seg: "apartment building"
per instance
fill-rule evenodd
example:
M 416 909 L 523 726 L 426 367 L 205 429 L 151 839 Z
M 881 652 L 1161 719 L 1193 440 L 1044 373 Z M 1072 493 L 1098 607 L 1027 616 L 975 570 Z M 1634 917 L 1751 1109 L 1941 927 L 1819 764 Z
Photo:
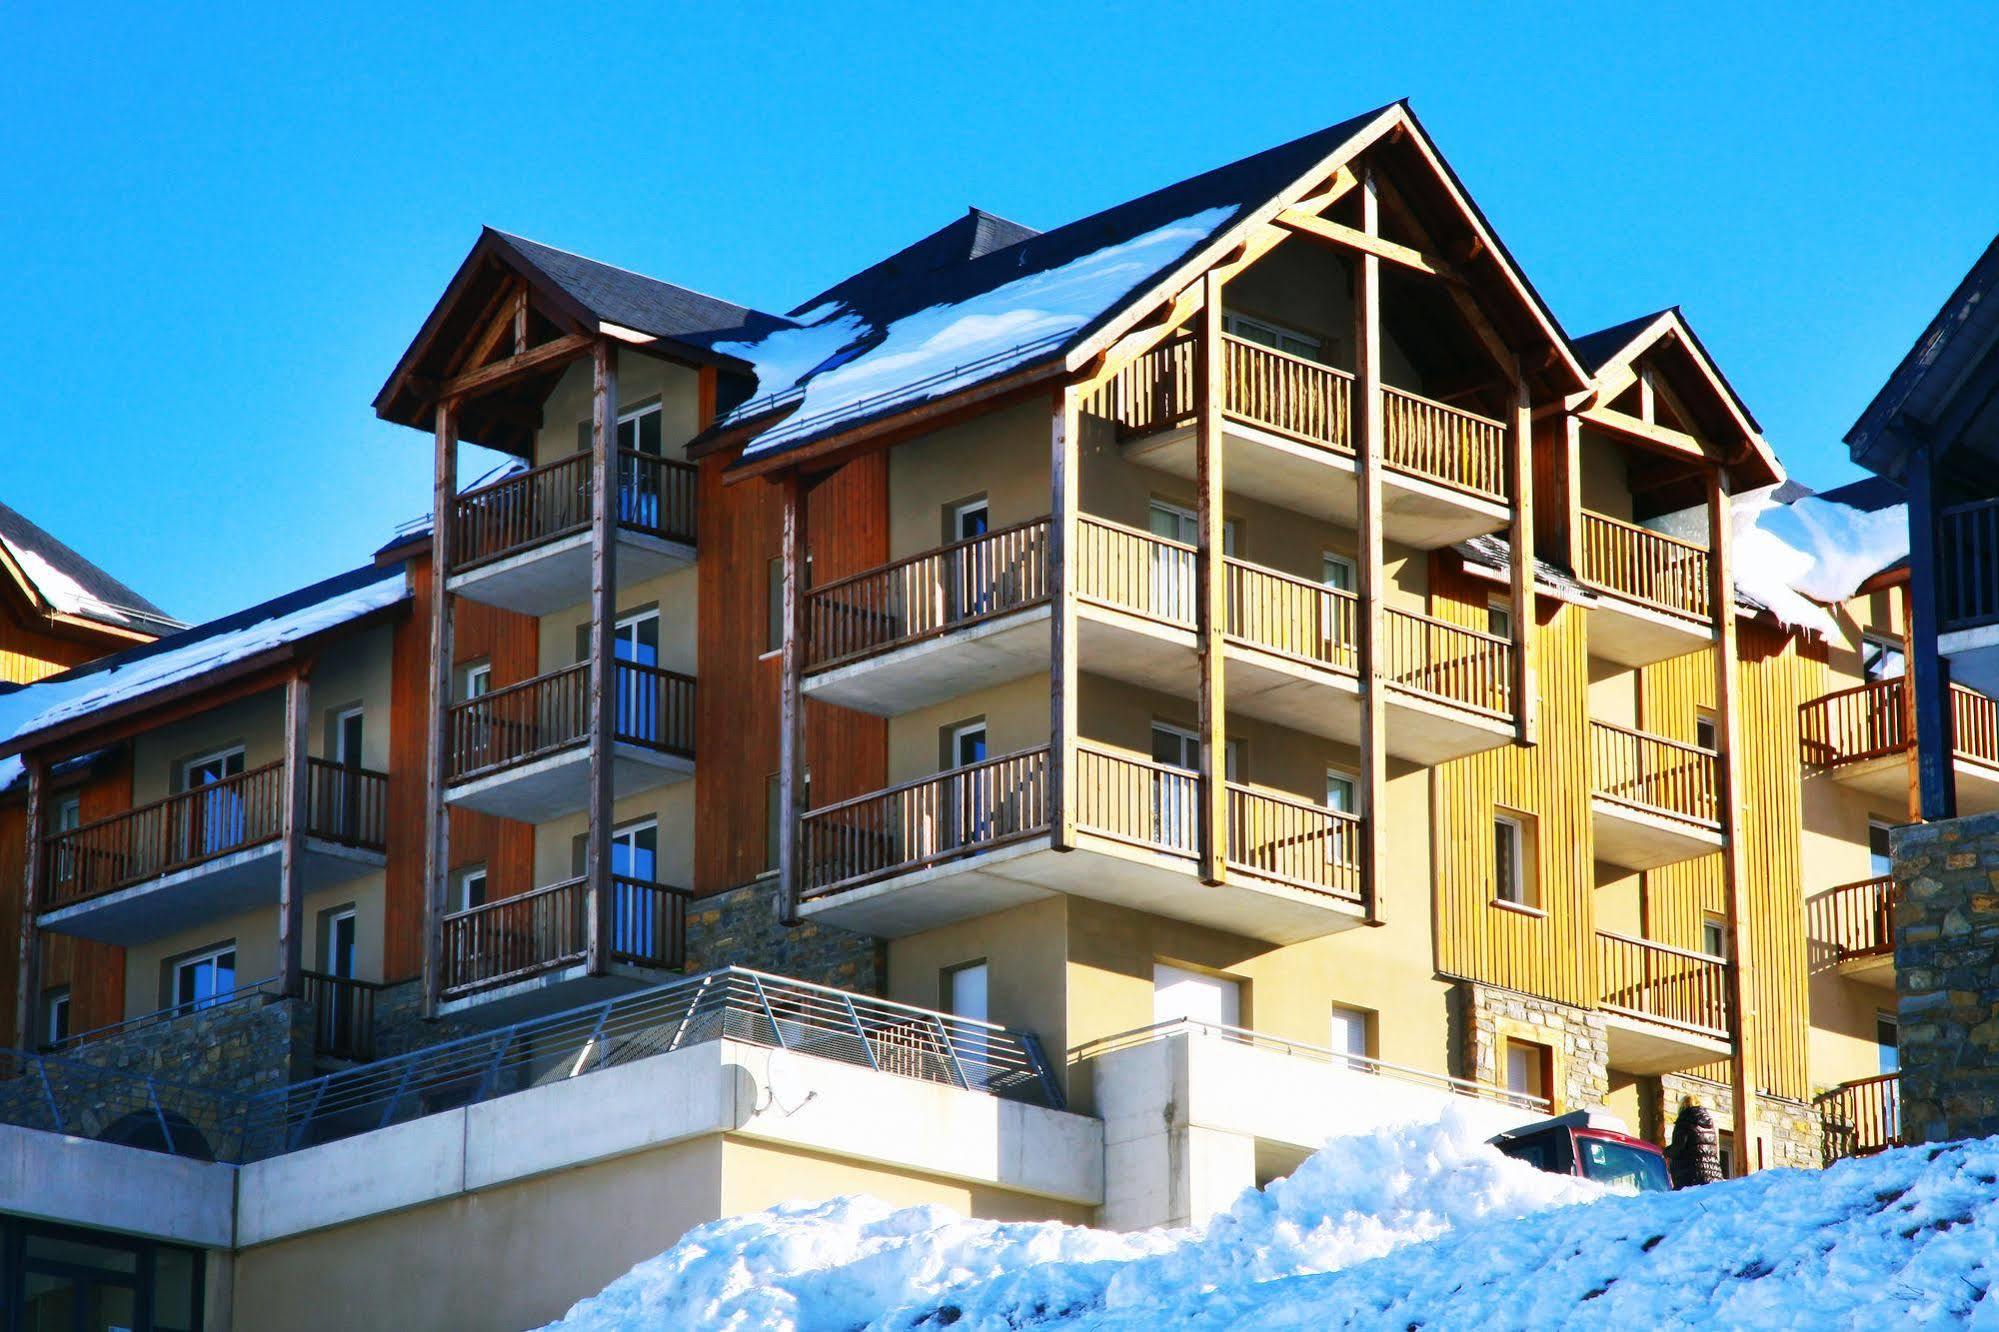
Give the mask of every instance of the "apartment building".
M 1738 497 L 1785 480 L 1755 418 L 1677 309 L 1571 339 L 1406 105 L 1393 105 L 1043 233 L 976 210 L 782 314 L 754 310 L 490 229 L 481 234 L 375 400 L 377 415 L 431 437 L 434 507 L 360 570 L 0 698 L 0 749 L 24 768 L 0 815 L 0 875 L 20 886 L 17 1016 L 29 1095 L 0 1117 L 174 1152 L 177 1136 L 240 1166 L 232 1222 L 167 1238 L 235 1256 L 226 1291 L 246 1325 L 314 1289 L 351 1319 L 371 1308 L 337 1274 L 430 1262 L 432 1296 L 477 1298 L 503 1233 L 565 1234 L 522 1265 L 510 1317 L 545 1316 L 701 1219 L 823 1189 L 1129 1227 L 1201 1220 L 1338 1132 L 1451 1099 L 1494 1124 L 1599 1104 L 1660 1139 L 1686 1097 L 1714 1107 L 1739 1171 L 1875 1147 L 1893 1125 L 1855 1116 L 1895 1042 L 1878 824 L 1908 817 L 1904 594 L 1893 570 L 1835 606 L 1820 635 L 1785 625 L 1736 562 Z M 87 940 L 66 1033 L 50 1024 L 55 948 Z M 515 460 L 490 476 L 460 475 L 467 442 Z M 1999 778 L 1999 742 L 1965 756 Z

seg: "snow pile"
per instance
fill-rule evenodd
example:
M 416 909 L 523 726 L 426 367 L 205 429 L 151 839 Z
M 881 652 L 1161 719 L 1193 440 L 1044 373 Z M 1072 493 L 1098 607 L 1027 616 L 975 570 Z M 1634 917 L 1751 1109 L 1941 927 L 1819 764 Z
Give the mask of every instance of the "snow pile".
M 1245 1196 L 1204 1230 L 1118 1235 L 1056 1225 L 967 1222 L 937 1208 L 894 1210 L 865 1198 L 792 1206 L 704 1225 L 550 1326 L 572 1332 L 691 1328 L 804 1332 L 1054 1331 L 1141 1332 L 1180 1329 L 1687 1327 L 1964 1327 L 1999 1332 L 1999 1296 L 1984 1298 L 1999 1271 L 1999 1139 L 1895 1151 L 1821 1171 L 1776 1171 L 1684 1193 L 1610 1197 L 1579 1181 L 1539 1174 L 1480 1145 L 1463 1124 L 1449 1121 L 1333 1142 L 1289 1179 Z
M 0 536 L 0 544 L 45 601 L 59 613 L 89 618 L 134 619 L 162 627 L 171 627 L 179 624 L 156 612 L 109 602 L 95 595 L 39 552 L 10 537 Z
M 1741 495 L 1736 501 L 1733 557 L 1737 587 L 1771 610 L 1786 626 L 1801 627 L 1829 638 L 1838 637 L 1838 626 L 1825 608 L 1853 596 L 1865 579 L 1907 557 L 1909 550 L 1907 507 L 1903 503 L 1868 511 L 1812 495 L 1787 505 L 1775 502 L 1768 490 Z
M 824 429 L 846 417 L 903 407 L 980 377 L 995 375 L 1051 352 L 1122 299 L 1176 264 L 1238 211 L 1231 206 L 1204 210 L 1047 270 L 1022 276 L 961 302 L 938 304 L 897 319 L 878 330 L 844 303 L 828 303 L 800 317 L 804 327 L 784 327 L 754 342 L 719 342 L 713 349 L 753 363 L 765 394 L 736 413 L 740 420 L 768 407 L 774 398 L 799 400 L 791 416 L 753 440 L 744 453 L 753 455 Z

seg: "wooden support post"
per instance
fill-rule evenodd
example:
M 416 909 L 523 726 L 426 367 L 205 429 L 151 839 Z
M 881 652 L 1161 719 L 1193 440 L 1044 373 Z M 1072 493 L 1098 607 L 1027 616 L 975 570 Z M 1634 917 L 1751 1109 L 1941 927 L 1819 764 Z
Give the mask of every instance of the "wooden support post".
M 278 975 L 281 994 L 296 998 L 303 994 L 303 968 L 304 898 L 303 863 L 307 818 L 309 766 L 307 758 L 310 697 L 307 671 L 303 668 L 294 672 L 285 684 L 284 768 L 286 787 L 281 826 L 278 943 Z
M 446 905 L 446 881 L 450 872 L 450 814 L 443 798 L 454 675 L 454 609 L 447 582 L 454 557 L 459 403 L 448 399 L 436 405 L 433 516 L 430 573 L 429 735 L 425 763 L 425 832 L 423 898 L 423 1009 L 425 1017 L 434 1017 L 443 983 L 442 920 Z
M 15 1049 L 33 1052 L 41 1043 L 37 1028 L 40 994 L 40 948 L 37 922 L 44 874 L 47 798 L 47 766 L 37 754 L 23 755 L 27 785 L 25 822 L 24 871 L 18 944 L 16 1005 L 17 1009 Z
M 1567 565 L 1571 573 L 1580 574 L 1582 566 L 1582 482 L 1580 441 L 1582 421 L 1572 413 L 1566 413 L 1561 417 L 1563 454 L 1562 465 L 1565 482 L 1566 531 L 1565 538 Z
M 1922 819 L 1933 821 L 1957 817 L 1949 666 L 1937 651 L 1941 627 L 1940 579 L 1944 568 L 1937 545 L 1936 461 L 1928 444 L 1918 442 L 1905 466 L 1904 483 L 1908 499 L 1910 543 L 1910 651 L 1905 670 L 1916 699 L 1916 745 Z
M 1710 603 L 1715 612 L 1714 681 L 1724 842 L 1724 896 L 1731 951 L 1727 983 L 1731 1045 L 1730 1074 L 1736 1172 L 1744 1175 L 1754 1168 L 1757 1094 L 1755 1041 L 1758 1034 L 1752 930 L 1747 900 L 1750 871 L 1744 825 L 1741 743 L 1743 733 L 1737 664 L 1738 652 L 1732 559 L 1732 521 L 1728 479 L 1719 467 L 1708 469 Z
M 1533 746 L 1538 740 L 1538 704 L 1534 653 L 1536 636 L 1534 507 L 1532 449 L 1532 406 L 1526 381 L 1517 381 L 1509 438 L 1509 467 L 1512 492 L 1511 537 L 1511 596 L 1514 658 L 1512 680 L 1517 743 Z
M 609 970 L 612 944 L 612 824 L 615 729 L 619 688 L 615 652 L 618 472 L 615 459 L 618 400 L 618 350 L 610 339 L 598 339 L 593 349 L 593 400 L 591 446 L 591 591 L 589 631 L 589 716 L 586 869 L 588 916 L 586 931 L 586 962 L 589 975 L 603 975 Z
M 1903 675 L 1901 686 L 1903 735 L 1909 739 L 1906 755 L 1906 815 L 1909 823 L 1921 822 L 1923 818 L 1919 747 L 1914 741 L 1920 726 L 1916 691 L 1911 673 L 1915 652 L 1911 582 L 1903 581 L 1900 590 L 1902 633 Z
M 1381 884 L 1386 813 L 1387 753 L 1384 688 L 1384 593 L 1382 500 L 1383 426 L 1379 256 L 1364 252 L 1354 256 L 1355 369 L 1352 390 L 1352 415 L 1359 490 L 1358 517 L 1358 667 L 1362 692 L 1359 850 L 1363 905 L 1369 923 L 1382 923 Z M 1374 174 L 1370 169 L 1363 177 L 1360 193 L 1363 232 L 1372 235 L 1379 230 L 1379 202 Z
M 781 499 L 782 638 L 779 755 L 779 798 L 777 849 L 780 895 L 780 921 L 786 925 L 798 924 L 803 891 L 802 818 L 805 811 L 806 768 L 802 682 L 804 661 L 806 548 L 806 498 L 800 474 L 795 469 L 784 472 L 778 480 Z
M 1224 532 L 1223 412 L 1226 392 L 1222 326 L 1222 280 L 1217 273 L 1206 274 L 1197 348 L 1199 373 L 1196 388 L 1198 548 L 1197 625 L 1200 677 L 1198 716 L 1200 736 L 1200 859 L 1202 879 L 1209 884 L 1225 884 L 1228 846 L 1227 741 L 1224 643 L 1229 614 Z
M 1074 558 L 1077 536 L 1077 512 L 1080 501 L 1079 452 L 1079 410 L 1073 388 L 1057 389 L 1053 399 L 1051 435 L 1051 513 L 1048 541 L 1048 575 L 1051 603 L 1051 720 L 1048 793 L 1051 846 L 1064 851 L 1074 848 L 1076 819 L 1075 762 L 1078 721 L 1078 637 Z

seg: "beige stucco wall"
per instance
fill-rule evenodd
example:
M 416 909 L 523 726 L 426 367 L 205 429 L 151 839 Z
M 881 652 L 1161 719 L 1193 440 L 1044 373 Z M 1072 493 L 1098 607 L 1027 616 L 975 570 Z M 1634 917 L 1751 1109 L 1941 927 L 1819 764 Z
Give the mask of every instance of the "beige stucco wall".
M 650 816 L 658 821 L 658 881 L 683 888 L 692 884 L 694 845 L 694 782 L 690 779 L 620 799 L 613 806 L 613 826 L 621 826 Z M 572 877 L 575 839 L 587 832 L 587 815 L 580 813 L 535 826 L 534 884 L 541 887 Z
M 1581 473 L 1580 499 L 1585 510 L 1629 521 L 1634 515 L 1626 455 L 1622 447 L 1599 431 L 1586 426 L 1580 431 L 1579 458 Z
M 662 406 L 662 437 L 665 456 L 684 460 L 686 443 L 695 433 L 698 421 L 698 372 L 625 349 L 619 356 L 618 411 L 622 413 L 658 400 Z M 543 427 L 536 436 L 535 465 L 556 461 L 578 451 L 578 425 L 591 419 L 594 369 L 587 357 L 568 366 L 543 406 Z
M 616 618 L 646 609 L 659 610 L 660 667 L 689 675 L 696 673 L 698 610 L 698 583 L 696 567 L 689 566 L 664 575 L 621 587 L 616 602 Z M 540 671 L 545 673 L 578 663 L 577 632 L 589 622 L 590 608 L 586 600 L 540 618 L 538 657 Z
M 1050 514 L 1050 416 L 1045 402 L 1031 401 L 974 419 L 899 446 L 888 454 L 889 552 L 892 560 L 928 550 L 946 541 L 946 507 L 983 494 L 989 503 L 989 526 L 996 529 Z
M 723 1159 L 722 1214 L 737 1215 L 800 1199 L 815 1201 L 860 1192 L 901 1207 L 944 1206 L 962 1215 L 994 1220 L 1057 1220 L 1075 1224 L 1090 1224 L 1094 1209 L 999 1188 L 867 1165 L 814 1152 L 730 1138 Z

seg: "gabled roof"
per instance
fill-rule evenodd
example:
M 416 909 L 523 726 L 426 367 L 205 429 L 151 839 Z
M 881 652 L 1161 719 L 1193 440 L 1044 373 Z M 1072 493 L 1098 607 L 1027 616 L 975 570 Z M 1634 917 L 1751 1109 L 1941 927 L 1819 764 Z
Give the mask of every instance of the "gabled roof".
M 578 311 L 596 320 L 615 324 L 679 345 L 690 351 L 704 351 L 719 339 L 751 336 L 789 321 L 683 287 L 513 235 L 488 229 L 501 246 L 519 257 L 526 266 L 574 302 Z
M 156 605 L 11 508 L 0 503 L 0 575 L 10 578 L 38 614 L 64 618 L 150 638 L 182 627 Z
M 1918 437 L 1944 450 L 1970 442 L 1989 468 L 1999 464 L 1999 237 L 1995 238 L 1948 298 L 1845 436 L 1853 462 L 1881 475 L 1901 478 L 1911 444 Z

